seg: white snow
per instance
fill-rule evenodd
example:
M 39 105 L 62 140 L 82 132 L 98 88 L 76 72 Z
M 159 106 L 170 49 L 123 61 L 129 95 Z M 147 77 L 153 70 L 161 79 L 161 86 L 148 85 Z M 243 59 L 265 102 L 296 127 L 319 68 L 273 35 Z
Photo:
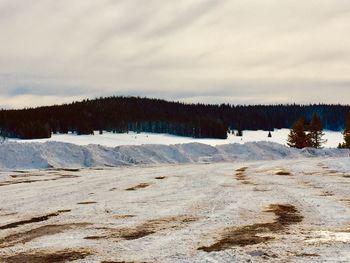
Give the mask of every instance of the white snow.
M 104 169 L 83 169 L 79 171 L 62 171 L 58 170 L 17 172 L 0 172 L 0 262 L 7 262 L 7 258 L 21 254 L 23 259 L 8 262 L 26 262 L 26 255 L 45 253 L 53 254 L 57 251 L 78 251 L 82 249 L 90 251 L 91 255 L 73 262 L 88 263 L 108 261 L 115 262 L 163 262 L 167 263 L 254 262 L 350 262 L 349 240 L 350 205 L 349 196 L 349 157 L 343 158 L 304 158 L 285 160 L 204 164 L 166 165 L 151 167 L 124 167 Z M 211 246 L 226 236 L 226 229 L 243 228 L 248 225 L 269 223 L 275 220 L 274 214 L 266 210 L 273 204 L 293 205 L 302 217 L 302 221 L 288 226 L 283 231 L 271 232 L 259 227 L 257 235 L 271 238 L 266 242 L 241 246 L 236 244 L 211 252 L 206 252 L 197 248 Z M 186 144 L 173 148 L 179 151 L 186 151 L 190 157 L 206 155 L 213 156 L 224 151 L 232 151 L 231 146 L 216 148 Z M 259 154 L 269 154 L 281 156 L 281 152 L 289 153 L 288 149 L 283 150 L 272 144 L 252 144 L 248 146 Z M 133 153 L 139 149 L 141 160 L 145 153 L 152 154 L 156 152 L 166 153 L 166 157 L 171 158 L 166 147 L 134 148 L 123 148 Z M 52 150 L 50 146 L 59 147 L 63 154 L 69 145 L 51 143 L 47 144 L 34 144 L 30 147 L 43 147 L 41 151 Z M 70 157 L 77 161 L 88 148 L 75 146 Z M 42 221 L 27 223 L 32 218 L 39 218 L 63 210 L 67 211 Z M 246 167 L 245 181 L 238 179 L 235 169 Z M 147 183 L 148 187 L 131 191 L 125 190 L 141 183 Z M 281 170 L 290 172 L 290 176 L 280 176 L 275 173 Z M 138 237 L 137 231 L 151 231 Z M 239 153 L 248 147 L 240 144 Z M 123 238 L 122 233 L 130 234 L 129 238 Z M 159 161 L 160 155 L 155 154 L 154 160 Z M 18 226 L 5 227 L 18 222 Z M 338 171 L 336 167 L 342 167 L 343 171 Z M 189 219 L 181 223 L 181 218 Z M 53 226 L 56 231 L 49 231 Z
M 269 142 L 251 142 L 243 144 L 227 144 L 215 146 L 211 146 L 206 144 L 194 143 L 170 145 L 152 145 L 148 144 L 137 146 L 138 145 L 112 147 L 108 147 L 97 145 L 90 145 L 84 146 L 73 144 L 58 142 L 32 143 L 24 143 L 8 142 L 0 145 L 0 169 L 35 169 L 55 167 L 97 167 L 150 164 L 154 165 L 163 164 L 176 164 L 191 163 L 241 161 L 264 160 L 310 157 L 330 157 L 349 156 L 349 150 L 331 148 L 319 149 L 307 149 L 299 150 L 287 147 L 280 144 Z
M 176 136 L 167 134 L 141 133 L 139 134 L 133 132 L 121 134 L 116 134 L 108 132 L 104 132 L 101 136 L 96 130 L 95 135 L 86 135 L 64 134 L 53 134 L 51 138 L 47 139 L 31 140 L 25 140 L 11 139 L 8 141 L 27 142 L 41 142 L 54 141 L 70 143 L 81 145 L 97 144 L 109 147 L 124 145 L 162 144 L 166 145 L 190 143 L 194 142 L 206 144 L 214 146 L 217 145 L 235 143 L 241 143 L 263 141 L 273 142 L 285 145 L 288 137 L 289 131 L 288 129 L 277 129 L 272 132 L 272 138 L 268 138 L 268 131 L 243 131 L 243 137 L 239 137 L 229 134 L 227 139 L 197 139 L 193 138 Z M 330 148 L 336 148 L 339 143 L 343 142 L 343 136 L 341 132 L 328 131 L 324 131 L 327 142 L 324 146 Z

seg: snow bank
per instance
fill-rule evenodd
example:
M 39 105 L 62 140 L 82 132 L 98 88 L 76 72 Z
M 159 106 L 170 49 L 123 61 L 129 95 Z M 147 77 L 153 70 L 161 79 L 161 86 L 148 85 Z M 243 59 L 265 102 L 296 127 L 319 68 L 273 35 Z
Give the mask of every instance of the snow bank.
M 279 144 L 268 142 L 253 142 L 242 144 L 232 144 L 213 146 L 198 143 L 194 143 L 171 145 L 152 145 L 130 146 L 120 146 L 113 148 L 97 145 L 82 146 L 73 144 L 57 142 L 35 143 L 18 143 L 11 142 L 0 145 L 0 169 L 6 170 L 15 169 L 30 169 L 72 167 L 92 167 L 115 166 L 150 164 L 177 164 L 227 161 L 273 160 L 288 158 L 311 157 L 332 157 L 349 156 L 350 151 L 337 149 L 306 149 L 300 150 L 289 148 Z

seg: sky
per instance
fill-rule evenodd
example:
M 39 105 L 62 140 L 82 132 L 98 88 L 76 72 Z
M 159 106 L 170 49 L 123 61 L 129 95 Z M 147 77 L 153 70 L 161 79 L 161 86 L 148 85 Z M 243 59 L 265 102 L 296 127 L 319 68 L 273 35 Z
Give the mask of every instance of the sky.
M 0 0 L 0 108 L 18 108 L 56 104 L 89 98 L 114 95 L 155 97 L 170 100 L 191 102 L 246 104 L 304 103 L 350 103 L 350 0 L 347 0 L 130 0 Z

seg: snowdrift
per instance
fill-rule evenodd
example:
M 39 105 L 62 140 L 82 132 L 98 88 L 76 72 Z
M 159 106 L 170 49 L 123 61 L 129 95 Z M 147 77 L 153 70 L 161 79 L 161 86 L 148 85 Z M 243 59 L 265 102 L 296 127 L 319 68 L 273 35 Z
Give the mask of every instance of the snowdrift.
M 313 157 L 340 157 L 349 156 L 350 151 L 342 149 L 307 149 L 299 150 L 290 148 L 276 143 L 268 142 L 251 142 L 243 144 L 232 144 L 213 146 L 198 143 L 194 143 L 171 145 L 152 145 L 130 146 L 120 146 L 112 148 L 96 145 L 81 146 L 73 144 L 57 142 L 35 143 L 19 143 L 9 142 L 0 145 L 0 169 L 4 170 L 25 169 L 66 168 L 123 166 L 128 165 L 169 164 L 201 163 L 208 162 L 239 161 L 266 160 L 272 160 L 288 158 Z

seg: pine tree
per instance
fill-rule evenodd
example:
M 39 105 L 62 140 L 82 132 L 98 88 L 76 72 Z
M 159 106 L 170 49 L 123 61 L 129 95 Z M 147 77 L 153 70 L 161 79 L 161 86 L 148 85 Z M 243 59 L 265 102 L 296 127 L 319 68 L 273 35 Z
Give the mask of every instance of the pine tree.
M 304 118 L 300 118 L 294 123 L 291 130 L 290 129 L 290 133 L 288 136 L 287 145 L 291 147 L 301 149 L 310 146 L 310 140 L 309 136 L 305 133 L 305 123 Z
M 269 131 L 268 136 L 268 138 L 271 138 L 272 136 L 271 131 Z
M 238 137 L 242 137 L 243 135 L 243 131 L 240 129 L 238 129 L 236 135 Z
M 309 133 L 308 135 L 310 139 L 310 147 L 317 148 L 322 148 L 322 144 L 326 143 L 328 141 L 322 138 L 325 134 L 322 132 L 323 128 L 322 125 L 321 120 L 316 112 L 314 112 L 309 126 Z
M 345 128 L 343 133 L 344 139 L 345 142 L 343 143 L 342 148 L 350 148 L 350 113 L 349 113 L 346 118 L 345 124 Z

